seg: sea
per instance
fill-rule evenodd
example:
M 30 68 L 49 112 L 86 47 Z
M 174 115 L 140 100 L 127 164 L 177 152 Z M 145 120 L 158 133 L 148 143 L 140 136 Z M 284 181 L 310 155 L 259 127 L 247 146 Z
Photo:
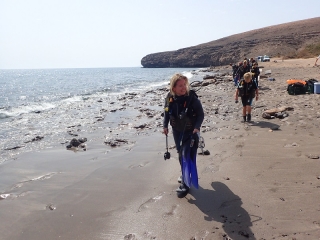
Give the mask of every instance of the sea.
M 137 67 L 129 68 L 95 68 L 55 69 L 0 70 L 0 164 L 16 159 L 20 153 L 50 148 L 57 144 L 63 143 L 66 138 L 66 131 L 70 126 L 85 125 L 93 121 L 93 114 L 100 110 L 99 100 L 103 99 L 103 108 L 107 112 L 122 95 L 143 92 L 167 86 L 173 73 L 182 73 L 192 79 L 194 69 L 184 68 L 158 68 L 154 69 Z

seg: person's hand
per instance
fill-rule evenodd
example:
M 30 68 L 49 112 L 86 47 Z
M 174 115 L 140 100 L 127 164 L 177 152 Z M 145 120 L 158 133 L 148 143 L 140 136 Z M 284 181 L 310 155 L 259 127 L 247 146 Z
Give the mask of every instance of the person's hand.
M 167 135 L 169 131 L 168 132 L 168 128 L 163 128 L 163 132 L 162 133 L 166 135 Z
M 200 132 L 198 128 L 197 130 L 196 127 L 193 131 L 193 134 Z

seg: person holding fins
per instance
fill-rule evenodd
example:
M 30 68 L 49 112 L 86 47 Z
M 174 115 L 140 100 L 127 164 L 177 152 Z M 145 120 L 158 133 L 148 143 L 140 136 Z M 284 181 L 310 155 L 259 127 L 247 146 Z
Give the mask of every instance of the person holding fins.
M 235 102 L 238 103 L 238 98 L 240 95 L 242 101 L 243 109 L 242 113 L 243 115 L 243 121 L 241 122 L 251 122 L 251 107 L 253 99 L 255 97 L 257 101 L 259 96 L 258 89 L 256 84 L 252 79 L 252 73 L 248 72 L 244 74 L 244 78 L 240 81 L 236 90 L 235 97 Z
M 177 151 L 179 155 L 179 161 L 181 168 L 182 175 L 177 181 L 181 183 L 177 191 L 178 197 L 184 197 L 189 191 L 191 184 L 198 189 L 198 178 L 196 164 L 196 157 L 199 140 L 200 128 L 204 119 L 204 113 L 202 105 L 196 93 L 192 90 L 190 88 L 189 82 L 187 77 L 179 73 L 174 75 L 173 75 L 170 81 L 170 91 L 165 99 L 165 107 L 163 123 L 163 132 L 166 136 L 169 132 L 168 126 L 169 122 L 172 127 L 172 131 Z

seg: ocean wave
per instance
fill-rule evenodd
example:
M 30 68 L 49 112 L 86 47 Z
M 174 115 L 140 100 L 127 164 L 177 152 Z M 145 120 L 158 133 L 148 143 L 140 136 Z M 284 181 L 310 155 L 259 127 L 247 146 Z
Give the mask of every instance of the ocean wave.
M 193 76 L 192 72 L 188 71 L 185 71 L 181 73 L 188 78 L 190 80 Z
M 67 103 L 72 103 L 76 102 L 83 101 L 85 97 L 84 96 L 80 96 L 76 95 L 78 96 L 74 96 L 63 99 L 61 102 L 65 103 L 69 104 Z
M 54 108 L 57 107 L 53 104 L 44 102 L 39 104 L 22 106 L 14 107 L 13 108 L 9 107 L 5 109 L 1 109 L 0 112 L 0 119 L 2 119 L 12 117 L 16 117 L 22 114 L 30 113 L 35 112 L 39 112 Z
M 149 88 L 154 88 L 166 86 L 170 83 L 170 80 L 168 80 L 166 81 L 160 82 L 151 84 L 147 87 Z
M 109 92 L 113 90 L 109 87 L 106 88 L 102 88 L 102 89 L 98 91 L 103 92 Z

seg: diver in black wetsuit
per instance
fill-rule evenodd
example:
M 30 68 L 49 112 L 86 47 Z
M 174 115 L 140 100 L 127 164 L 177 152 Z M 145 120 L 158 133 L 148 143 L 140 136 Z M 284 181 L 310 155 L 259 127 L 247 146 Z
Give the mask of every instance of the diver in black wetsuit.
M 203 110 L 202 105 L 195 92 L 189 89 L 189 85 L 188 78 L 181 74 L 176 74 L 171 78 L 170 85 L 170 92 L 165 100 L 165 108 L 163 124 L 163 133 L 167 135 L 169 131 L 168 127 L 169 121 L 172 128 L 173 135 L 177 150 L 179 154 L 179 160 L 181 167 L 181 151 L 182 143 L 186 141 L 192 137 L 196 138 L 198 133 L 200 132 L 200 128 L 204 118 L 204 114 Z M 183 181 L 181 181 L 181 184 L 178 190 L 184 191 L 188 191 L 188 186 L 185 185 Z

